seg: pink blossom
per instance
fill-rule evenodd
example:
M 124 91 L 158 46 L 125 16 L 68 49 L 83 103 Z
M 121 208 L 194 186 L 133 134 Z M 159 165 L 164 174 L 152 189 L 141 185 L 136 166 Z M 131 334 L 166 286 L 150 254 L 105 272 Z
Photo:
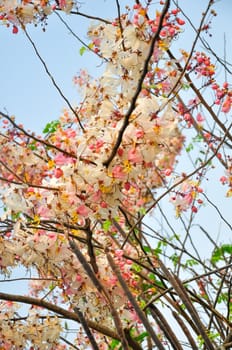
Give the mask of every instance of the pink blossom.
M 117 152 L 117 154 L 121 157 L 122 156 L 124 152 L 122 148 L 119 148 Z
M 56 168 L 54 171 L 54 176 L 57 178 L 59 178 L 63 176 L 63 172 L 61 168 Z
M 227 113 L 230 111 L 232 103 L 232 99 L 229 97 L 227 97 L 222 106 L 222 112 Z
M 13 174 L 10 174 L 7 178 L 7 180 L 12 181 L 14 178 Z
M 192 208 L 191 209 L 193 213 L 197 213 L 198 210 L 196 206 L 192 206 Z
M 17 34 L 18 32 L 18 27 L 14 25 L 12 31 L 13 34 Z
M 128 153 L 128 160 L 133 163 L 141 163 L 142 161 L 143 160 L 141 155 L 136 148 L 133 148 L 129 150 Z
M 119 257 L 117 258 L 122 258 L 124 252 L 122 251 L 124 250 L 118 249 L 116 250 L 115 251 L 115 256 Z
M 100 204 L 101 208 L 107 208 L 108 206 L 108 204 L 104 201 L 103 200 Z
M 70 128 L 69 128 L 65 130 L 65 133 L 68 138 L 74 138 L 76 135 L 76 131 Z
M 193 201 L 193 197 L 191 193 L 188 193 L 184 195 L 184 200 L 189 206 Z
M 198 113 L 196 117 L 196 119 L 198 123 L 202 123 L 205 119 L 203 115 L 200 113 Z
M 131 186 L 132 185 L 128 182 L 127 181 L 124 185 L 125 190 L 129 191 L 129 190 Z
M 48 218 L 49 216 L 49 211 L 47 206 L 43 205 L 39 207 L 37 211 L 38 215 L 42 217 L 43 218 Z
M 76 276 L 76 280 L 77 282 L 81 282 L 82 280 L 82 276 L 78 274 Z
M 65 156 L 63 153 L 60 153 L 56 156 L 55 156 L 54 160 L 57 166 L 58 165 L 66 165 L 71 163 L 72 165 L 75 161 L 75 159 L 70 157 Z
M 144 134 L 144 131 L 141 129 L 139 129 L 135 131 L 135 135 L 137 139 L 139 139 L 143 138 Z
M 227 183 L 228 181 L 228 180 L 226 176 L 222 176 L 220 179 L 220 181 L 223 185 Z
M 64 8 L 66 5 L 66 0 L 58 0 L 59 2 L 59 4 L 60 8 Z
M 116 165 L 112 170 L 112 174 L 114 178 L 120 179 L 124 179 L 126 175 L 124 171 L 123 172 L 123 167 L 120 165 Z
M 167 168 L 164 172 L 166 176 L 170 176 L 172 172 L 172 170 L 173 169 Z
M 109 284 L 114 286 L 115 284 L 116 286 L 117 281 L 117 277 L 115 276 L 113 276 L 109 278 L 108 282 Z
M 100 190 L 98 190 L 93 194 L 92 199 L 94 203 L 95 201 L 95 203 L 99 201 L 101 197 L 102 193 Z
M 80 205 L 76 210 L 76 212 L 82 216 L 87 217 L 89 214 L 90 213 L 89 208 L 88 208 L 84 205 Z

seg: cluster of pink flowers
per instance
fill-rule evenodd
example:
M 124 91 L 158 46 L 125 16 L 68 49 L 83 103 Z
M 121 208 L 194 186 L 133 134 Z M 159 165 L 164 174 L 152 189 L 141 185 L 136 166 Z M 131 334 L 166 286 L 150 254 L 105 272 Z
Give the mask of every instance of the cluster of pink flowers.
M 191 180 L 184 180 L 177 189 L 174 190 L 175 194 L 172 195 L 170 199 L 173 204 L 174 204 L 176 211 L 176 215 L 179 216 L 182 212 L 187 210 L 187 209 L 191 208 L 192 212 L 195 213 L 198 211 L 197 205 L 202 205 L 203 201 L 200 197 L 199 199 L 199 194 L 203 192 L 203 189 L 198 185 L 200 184 Z M 179 179 L 177 179 L 177 183 Z

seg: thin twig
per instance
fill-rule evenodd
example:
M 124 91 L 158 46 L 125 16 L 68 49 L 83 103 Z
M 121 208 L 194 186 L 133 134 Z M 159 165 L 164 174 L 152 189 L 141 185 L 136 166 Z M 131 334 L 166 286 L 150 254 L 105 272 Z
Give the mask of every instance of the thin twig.
M 207 51 L 209 51 L 216 59 L 225 69 L 228 73 L 232 74 L 232 73 L 227 66 L 228 65 L 232 66 L 231 64 L 226 61 L 226 60 L 225 48 L 224 50 L 224 59 L 221 59 L 210 46 L 208 42 L 203 38 L 199 34 L 199 39 Z M 189 23 L 195 32 L 198 33 L 198 30 L 194 25 L 189 16 L 187 16 L 183 9 L 182 9 L 177 1 L 173 0 L 173 2 L 178 8 L 181 12 L 181 13 Z M 224 39 L 224 49 L 226 46 L 225 38 L 225 36 Z M 227 81 L 226 79 L 225 81 Z
M 120 31 L 122 40 L 122 47 L 124 51 L 126 50 L 125 47 L 124 43 L 123 30 L 121 19 L 121 13 L 120 4 L 118 0 L 116 0 L 116 4 L 117 8 L 118 16 L 117 15 L 118 18 Z
M 58 17 L 60 20 L 65 26 L 73 36 L 74 37 L 88 50 L 95 54 L 96 55 L 100 58 L 107 62 L 108 60 L 100 54 L 90 47 L 92 46 L 87 45 L 72 29 L 59 13 L 56 10 L 55 13 Z
M 199 350 L 199 349 L 194 340 L 191 334 L 186 326 L 185 322 L 182 320 L 180 316 L 177 312 L 173 311 L 172 313 L 174 317 L 180 326 L 182 330 L 189 342 L 192 347 L 192 350 Z
M 222 129 L 224 133 L 227 133 L 227 137 L 232 141 L 232 135 L 229 133 L 228 132 L 226 127 L 224 124 L 217 116 L 214 112 L 210 105 L 207 103 L 202 94 L 199 90 L 194 84 L 188 73 L 187 74 L 185 70 L 184 75 L 185 78 L 189 84 L 190 87 L 195 93 L 201 103 L 209 113 L 218 126 Z M 175 64 L 177 68 L 180 72 L 183 72 L 183 68 L 170 50 L 167 50 L 167 52 L 169 56 Z M 178 91 L 176 94 L 177 95 Z
M 68 345 L 72 347 L 72 348 L 76 350 L 80 350 L 80 348 L 79 348 L 65 338 L 61 336 L 60 335 L 60 339 Z
M 84 131 L 84 128 L 75 110 L 72 106 L 69 101 L 60 88 L 56 82 L 53 76 L 49 70 L 46 63 L 39 52 L 34 42 L 24 26 L 22 26 L 23 30 L 25 34 L 32 46 L 37 56 L 42 64 L 48 76 L 52 82 L 53 86 L 55 87 L 59 94 L 66 103 L 70 109 L 76 117 L 77 120 L 81 129 Z
M 84 17 L 90 19 L 91 19 L 102 22 L 107 24 L 111 24 L 111 22 L 107 20 L 100 17 L 91 15 L 84 13 L 83 13 L 79 11 L 70 11 L 70 14 L 72 14 Z M 59 10 L 58 7 L 57 10 Z
M 217 206 L 213 203 L 205 193 L 202 193 L 203 195 L 210 204 L 211 205 L 212 205 L 217 212 L 220 217 L 224 222 L 230 229 L 232 232 L 232 226 L 224 217 L 221 213 Z
M 232 263 L 216 269 L 215 269 L 206 273 L 198 275 L 189 279 L 182 281 L 183 286 L 184 285 L 186 284 L 186 285 L 192 282 L 200 279 L 211 275 L 229 268 L 232 267 Z M 145 309 L 152 303 L 156 302 L 158 300 L 163 296 L 169 292 L 173 289 L 173 287 L 169 287 L 169 288 L 163 291 L 156 295 L 148 301 L 144 308 Z

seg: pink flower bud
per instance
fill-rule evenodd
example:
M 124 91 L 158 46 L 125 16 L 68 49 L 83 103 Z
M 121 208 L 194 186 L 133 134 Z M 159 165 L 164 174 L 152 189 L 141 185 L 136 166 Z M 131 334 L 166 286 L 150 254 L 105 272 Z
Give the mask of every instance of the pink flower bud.
M 60 178 L 63 174 L 63 172 L 61 168 L 56 168 L 54 171 L 54 175 L 56 178 Z

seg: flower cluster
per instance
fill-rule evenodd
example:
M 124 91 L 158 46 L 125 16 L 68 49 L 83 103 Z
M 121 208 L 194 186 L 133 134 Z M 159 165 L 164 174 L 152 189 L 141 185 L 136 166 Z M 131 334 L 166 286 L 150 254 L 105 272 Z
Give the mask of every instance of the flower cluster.
M 19 306 L 12 302 L 0 302 L 0 319 L 1 323 L 0 344 L 1 348 L 6 350 L 15 349 L 19 349 L 23 346 L 31 346 L 31 349 L 42 349 L 56 350 L 60 349 L 57 341 L 61 330 L 61 324 L 57 317 L 51 317 L 45 314 L 42 316 L 36 308 L 33 308 L 29 310 L 26 322 L 18 316 L 18 312 Z
M 203 192 L 202 188 L 200 187 L 198 183 L 191 180 L 186 179 L 179 185 L 177 189 L 175 189 L 174 193 L 171 197 L 170 200 L 173 204 L 175 207 L 177 217 L 178 216 L 184 211 L 186 211 L 190 206 L 193 213 L 196 213 L 198 210 L 196 204 L 201 205 L 203 202 L 201 198 L 198 198 L 199 194 Z M 176 179 L 177 184 L 180 180 L 181 179 Z
M 215 104 L 217 105 L 221 105 L 222 111 L 222 112 L 226 113 L 230 112 L 232 104 L 232 92 L 231 88 L 228 83 L 229 82 L 224 82 L 222 87 L 221 87 L 216 83 L 212 84 L 212 89 L 214 90 L 215 94 Z
M 225 184 L 229 187 L 226 193 L 227 198 L 232 196 L 232 160 L 230 157 L 227 162 L 227 168 L 225 172 L 225 175 L 221 176 L 220 181 L 224 186 Z
M 210 57 L 209 57 L 203 52 L 197 52 L 193 57 L 191 61 L 191 65 L 189 65 L 188 70 L 193 69 L 194 71 L 197 75 L 197 77 L 204 77 L 209 79 L 213 78 L 212 77 L 215 73 L 215 68 L 214 64 L 212 64 Z
M 56 1 L 40 0 L 36 0 L 32 1 L 28 0 L 0 0 L 0 20 L 1 20 L 8 25 L 13 24 L 12 32 L 15 34 L 18 32 L 18 27 L 25 25 L 29 23 L 36 23 L 45 21 L 48 15 L 58 8 L 67 13 L 71 13 L 69 12 L 74 8 L 75 2 L 71 0 L 60 0 Z

